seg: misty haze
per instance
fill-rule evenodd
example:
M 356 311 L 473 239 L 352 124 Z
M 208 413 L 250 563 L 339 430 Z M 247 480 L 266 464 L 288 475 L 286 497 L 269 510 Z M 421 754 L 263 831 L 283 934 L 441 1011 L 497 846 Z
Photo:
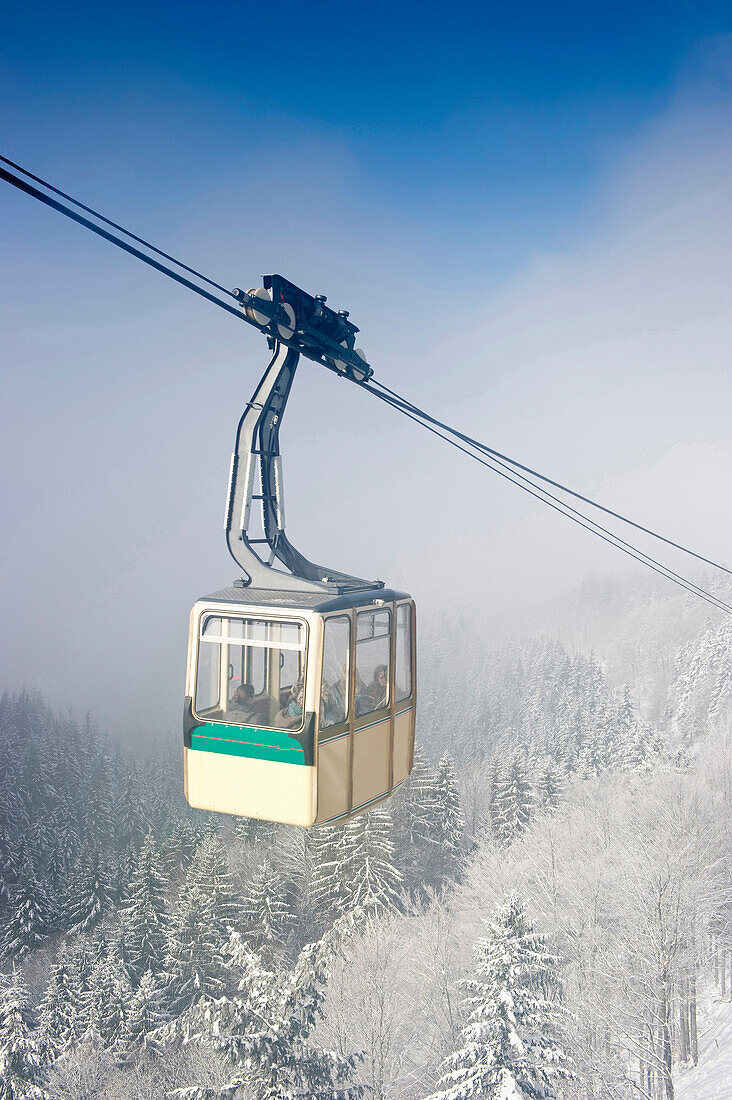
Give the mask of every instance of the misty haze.
M 330 725 L 390 713 L 390 797 L 368 812 L 310 828 L 192 808 L 184 798 L 181 723 L 186 677 L 190 609 L 203 594 L 231 588 L 243 571 L 227 552 L 223 523 L 235 429 L 272 355 L 262 335 L 0 180 L 2 417 L 0 740 L 0 1097 L 16 1100 L 358 1099 L 399 1100 L 732 1100 L 732 483 L 732 44 L 728 14 L 660 8 L 633 15 L 537 9 L 521 14 L 472 3 L 451 15 L 406 4 L 387 11 L 287 3 L 221 27 L 202 4 L 110 15 L 81 9 L 9 12 L 3 154 L 228 287 L 258 287 L 274 271 L 350 316 L 375 379 L 448 425 L 523 465 L 500 467 L 518 486 L 437 436 L 303 354 L 279 434 L 288 538 L 310 560 L 371 580 L 416 601 L 416 683 L 399 684 L 398 629 L 360 677 L 357 639 L 316 700 L 321 743 Z M 244 633 L 237 651 L 223 617 L 210 635 L 222 647 L 212 677 L 238 686 L 254 695 L 250 723 L 306 734 L 305 634 L 249 637 L 263 651 L 260 690 Z M 398 701 L 416 710 L 414 763 L 405 781 L 393 771 Z M 630 527 L 543 482 L 544 500 L 524 492 L 526 467 L 635 522 Z M 611 544 L 546 505 L 552 493 L 611 532 Z

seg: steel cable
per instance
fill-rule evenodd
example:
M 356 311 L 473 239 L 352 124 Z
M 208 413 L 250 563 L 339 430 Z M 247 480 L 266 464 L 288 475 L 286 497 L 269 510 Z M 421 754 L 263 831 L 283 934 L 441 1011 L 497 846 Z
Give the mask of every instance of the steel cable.
M 396 410 L 481 464 L 598 537 L 684 589 L 691 594 L 703 600 L 724 613 L 732 615 L 732 606 L 657 560 L 598 523 L 522 475 L 510 476 L 515 471 L 503 472 L 508 469 L 505 463 L 476 454 L 411 411 L 391 399 L 387 394 L 383 394 L 365 384 L 363 387 Z
M 168 260 L 207 284 L 232 297 L 232 292 L 209 278 L 116 223 L 112 221 L 92 208 L 77 200 L 26 169 L 0 154 L 0 161 L 31 179 L 53 193 L 65 199 L 107 225 L 112 227 L 156 254 Z
M 522 471 L 630 526 L 702 562 L 732 576 L 732 569 L 710 559 L 644 526 L 553 479 L 531 468 L 452 427 L 432 416 L 376 380 L 371 382 L 389 395 L 402 407 L 410 410 L 418 417 L 433 424 L 485 454 L 508 463 L 513 467 Z

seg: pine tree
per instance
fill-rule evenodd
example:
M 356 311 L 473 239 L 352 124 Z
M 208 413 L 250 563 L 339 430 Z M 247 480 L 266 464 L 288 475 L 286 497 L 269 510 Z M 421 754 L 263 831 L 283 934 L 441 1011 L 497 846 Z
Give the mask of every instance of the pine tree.
M 181 819 L 174 822 L 166 839 L 161 843 L 160 850 L 161 862 L 169 878 L 173 878 L 188 868 L 201 839 L 198 829 L 191 822 Z
M 519 902 L 513 900 L 497 914 L 495 921 L 487 923 L 488 935 L 476 943 L 476 976 L 461 983 L 468 995 L 469 1016 L 461 1032 L 462 1045 L 444 1061 L 443 1088 L 429 1100 L 520 1100 L 554 1096 L 552 1081 L 573 1079 L 566 1055 L 559 1044 L 558 1035 L 564 1017 L 560 1008 L 561 982 L 557 958 L 546 951 L 544 936 L 538 935 L 527 919 Z
M 273 823 L 256 819 L 246 818 L 237 818 L 234 827 L 235 835 L 241 839 L 249 843 L 257 843 L 271 839 L 275 831 L 275 826 Z
M 558 805 L 565 786 L 565 781 L 562 769 L 554 758 L 547 756 L 538 766 L 534 774 L 534 787 L 539 805 L 544 808 L 553 809 Z
M 162 1025 L 166 1017 L 163 1007 L 163 993 L 159 982 L 154 974 L 149 970 L 142 975 L 138 986 L 129 1003 L 120 1042 L 128 1057 L 145 1047 L 152 1032 Z
M 147 814 L 142 795 L 142 785 L 135 765 L 122 771 L 122 762 L 115 799 L 115 809 L 114 818 L 116 835 L 119 846 L 123 848 L 130 844 L 139 845 L 148 830 Z
M 605 762 L 599 741 L 595 732 L 591 731 L 583 736 L 578 746 L 577 771 L 581 778 L 590 779 L 598 776 L 605 766 Z
M 47 937 L 52 930 L 52 924 L 49 898 L 36 876 L 30 859 L 26 858 L 24 867 L 10 897 L 7 920 L 2 939 L 2 953 L 6 958 L 15 959 L 20 958 L 37 948 Z
M 68 894 L 65 922 L 71 933 L 89 932 L 97 925 L 114 900 L 106 868 L 100 858 L 98 852 L 93 852 L 78 864 L 73 874 Z
M 0 827 L 0 915 L 5 913 L 10 904 L 13 887 L 17 881 L 18 873 L 16 862 L 16 847 L 12 842 L 11 836 L 7 833 L 4 827 Z
M 109 944 L 106 953 L 94 964 L 87 983 L 87 990 L 83 998 L 85 1026 L 99 1035 L 108 1046 L 115 1046 L 120 1040 L 124 1030 L 127 1010 L 132 995 L 130 978 L 122 957 L 119 943 L 114 941 Z
M 31 1028 L 27 1003 L 27 993 L 20 973 L 15 971 L 10 977 L 3 979 L 0 988 L 0 1100 L 51 1100 L 50 1094 L 43 1089 L 40 1084 L 44 1058 L 43 1046 Z
M 434 846 L 434 853 L 432 861 L 434 885 L 440 886 L 446 881 L 454 877 L 459 868 L 462 848 L 462 838 L 465 824 L 452 759 L 446 752 L 438 764 L 434 785 L 434 822 L 431 839 Z
M 397 907 L 399 903 L 398 893 L 403 878 L 394 864 L 394 850 L 392 818 L 388 811 L 378 808 L 367 814 L 362 814 L 348 822 L 345 829 L 340 874 L 346 909 L 350 910 L 361 909 L 368 911 L 383 907 Z
M 211 998 L 221 995 L 224 985 L 220 955 L 223 945 L 219 931 L 213 919 L 212 900 L 198 884 L 184 886 L 181 890 L 168 933 L 166 954 L 163 976 L 165 999 L 172 1013 L 178 1015 L 202 997 Z
M 237 925 L 240 915 L 240 905 L 233 887 L 226 849 L 220 838 L 214 832 L 209 832 L 202 840 L 190 865 L 186 879 L 187 885 L 198 887 L 207 899 L 209 918 L 222 944 L 228 940 L 229 928 Z
M 431 867 L 437 842 L 437 815 L 435 777 L 431 769 L 419 754 L 415 753 L 413 769 L 405 784 L 395 819 L 398 838 L 399 865 L 404 877 L 405 885 L 412 890 L 421 891 L 431 877 Z
M 493 794 L 492 821 L 494 832 L 503 843 L 508 843 L 523 832 L 530 820 L 534 809 L 535 797 L 529 777 L 527 764 L 523 753 L 517 750 L 510 755 L 497 775 Z
M 329 922 L 333 920 L 344 899 L 341 879 L 339 873 L 344 831 L 344 825 L 314 827 L 308 831 L 306 843 L 308 854 L 310 873 L 305 889 L 304 906 L 306 917 L 318 932 L 322 932 Z
M 82 992 L 80 978 L 74 965 L 60 959 L 53 967 L 47 987 L 39 1007 L 38 1015 L 40 1027 L 44 1040 L 55 1059 L 72 1043 L 79 1034 L 82 1009 Z
M 66 874 L 78 856 L 80 845 L 78 834 L 72 824 L 70 816 L 65 818 L 63 808 L 60 812 L 60 823 L 56 839 L 56 851 L 60 867 Z
M 354 917 L 340 919 L 322 940 L 303 949 L 292 972 L 284 974 L 267 969 L 260 956 L 250 951 L 238 933 L 233 933 L 226 952 L 226 967 L 238 980 L 238 996 L 224 996 L 212 1003 L 203 1003 L 188 1014 L 186 1029 L 189 1034 L 224 1052 L 235 1069 L 232 1078 L 221 1088 L 194 1087 L 178 1090 L 176 1095 L 187 1100 L 212 1100 L 216 1097 L 246 1096 L 251 1100 L 293 1100 L 304 1097 L 338 1097 L 342 1100 L 355 1100 L 364 1092 L 360 1086 L 349 1084 L 358 1060 L 357 1056 L 344 1057 L 320 1047 L 313 1041 L 312 1032 L 323 1011 L 324 992 L 332 958 L 347 930 L 353 927 Z
M 159 971 L 162 967 L 165 955 L 167 918 L 166 907 L 167 880 L 159 868 L 159 854 L 151 833 L 148 833 L 140 851 L 136 868 L 127 891 L 127 902 L 121 911 L 125 961 L 133 979 L 136 983 L 148 969 Z
M 285 887 L 283 878 L 274 868 L 268 859 L 264 859 L 255 870 L 247 885 L 241 907 L 241 915 L 244 933 L 249 943 L 255 951 L 267 955 L 271 952 L 280 953 L 284 948 L 288 933 L 293 921 L 293 916 L 285 900 Z

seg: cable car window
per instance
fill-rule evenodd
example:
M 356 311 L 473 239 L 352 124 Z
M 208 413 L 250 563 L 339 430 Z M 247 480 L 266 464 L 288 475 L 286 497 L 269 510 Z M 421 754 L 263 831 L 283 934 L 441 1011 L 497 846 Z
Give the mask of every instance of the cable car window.
M 412 657 L 411 604 L 402 604 L 397 607 L 396 616 L 396 657 L 395 680 L 395 701 L 399 702 L 409 698 L 412 690 Z
M 302 674 L 302 659 L 300 651 L 290 650 L 283 650 L 280 659 L 281 666 L 280 677 L 280 689 L 291 688 Z
M 212 721 L 244 726 L 279 728 L 294 730 L 301 729 L 304 720 L 305 626 L 299 623 L 209 615 L 204 619 L 199 642 L 195 710 L 198 715 Z
M 319 725 L 321 729 L 334 726 L 344 721 L 348 714 L 348 688 L 350 637 L 350 619 L 347 615 L 327 619 L 324 626 L 323 659 Z
M 386 708 L 389 702 L 389 680 L 391 633 L 391 612 L 387 610 L 359 612 L 357 616 L 355 687 L 354 701 L 355 717 Z
M 199 645 L 196 685 L 196 706 L 199 714 L 203 715 L 207 712 L 218 707 L 220 696 L 221 673 L 220 664 L 221 651 L 219 646 L 207 645 Z

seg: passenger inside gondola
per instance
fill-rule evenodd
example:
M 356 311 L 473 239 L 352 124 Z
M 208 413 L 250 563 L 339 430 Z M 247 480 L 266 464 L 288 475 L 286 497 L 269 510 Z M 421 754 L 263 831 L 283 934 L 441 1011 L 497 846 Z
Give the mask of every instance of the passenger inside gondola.
M 369 692 L 358 675 L 356 677 L 354 700 L 354 711 L 356 718 L 369 713 L 374 709 L 374 704 L 371 696 Z
M 388 701 L 388 673 L 386 664 L 380 664 L 375 667 L 373 680 L 367 690 L 369 696 L 371 700 L 372 710 L 381 709 L 387 705 Z
M 345 699 L 337 683 L 331 685 L 324 681 L 321 690 L 320 723 L 323 728 L 335 725 L 345 720 L 346 714 L 346 706 Z
M 275 716 L 274 724 L 280 728 L 293 729 L 299 727 L 302 721 L 304 700 L 304 683 L 299 679 L 291 688 L 289 701 Z
M 254 702 L 254 686 L 250 683 L 243 683 L 236 688 L 229 705 L 229 719 L 236 723 L 244 725 L 260 723 L 261 715 Z

